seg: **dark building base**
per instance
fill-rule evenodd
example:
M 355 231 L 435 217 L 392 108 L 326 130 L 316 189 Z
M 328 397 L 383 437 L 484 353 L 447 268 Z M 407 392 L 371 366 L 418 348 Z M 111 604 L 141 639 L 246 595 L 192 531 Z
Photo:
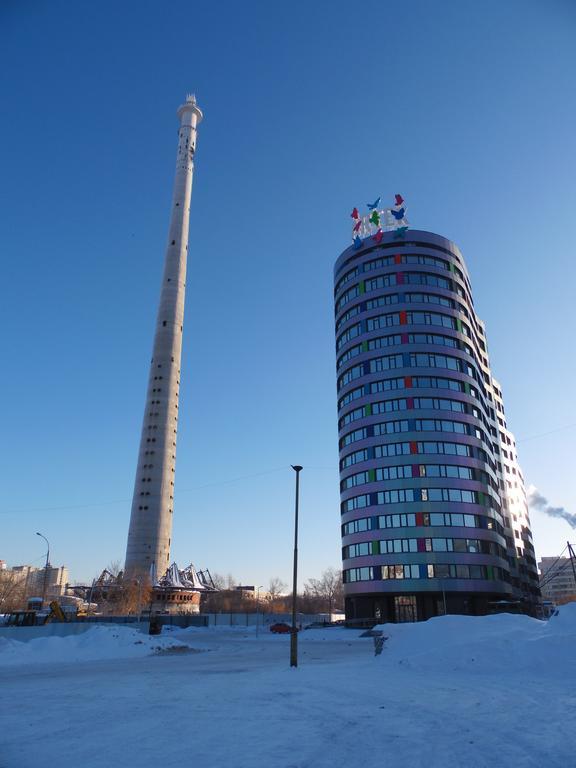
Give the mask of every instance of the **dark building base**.
M 410 595 L 405 594 L 389 595 L 378 594 L 370 596 L 353 596 L 345 598 L 345 610 L 347 623 L 367 624 L 374 623 L 423 621 L 446 613 L 454 615 L 484 615 L 496 612 L 499 603 L 502 599 L 502 594 L 447 593 L 430 593 Z M 512 612 L 522 612 L 510 602 L 509 606 Z

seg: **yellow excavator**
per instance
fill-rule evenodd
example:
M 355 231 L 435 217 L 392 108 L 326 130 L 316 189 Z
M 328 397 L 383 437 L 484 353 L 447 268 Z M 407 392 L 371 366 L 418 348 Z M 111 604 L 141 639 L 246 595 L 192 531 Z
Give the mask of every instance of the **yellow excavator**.
M 19 611 L 12 612 L 8 617 L 5 623 L 6 626 L 30 626 L 47 624 L 51 622 L 56 622 L 63 623 L 77 620 L 86 616 L 86 611 L 74 608 L 73 610 L 64 610 L 57 600 L 53 600 L 49 604 L 50 611 L 46 614 L 35 610 Z

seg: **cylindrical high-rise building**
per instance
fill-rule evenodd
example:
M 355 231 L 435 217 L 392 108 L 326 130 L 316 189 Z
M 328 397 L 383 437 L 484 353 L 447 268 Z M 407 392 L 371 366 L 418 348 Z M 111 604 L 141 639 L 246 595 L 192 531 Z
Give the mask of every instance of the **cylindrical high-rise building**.
M 510 570 L 516 552 L 506 539 L 509 523 L 502 499 L 503 482 L 499 428 L 483 323 L 476 316 L 469 277 L 460 250 L 446 238 L 427 232 L 408 229 L 402 234 L 380 231 L 344 251 L 335 264 L 335 305 L 343 573 L 347 618 L 389 621 L 418 620 L 445 613 L 486 613 L 499 601 L 516 601 Z M 523 524 L 529 533 L 527 514 Z
M 180 123 L 171 216 L 150 370 L 135 482 L 127 546 L 125 570 L 129 574 L 162 575 L 169 566 L 173 509 L 178 407 L 187 259 L 190 203 L 198 123 L 203 119 L 194 96 L 188 96 L 185 103 L 178 110 Z

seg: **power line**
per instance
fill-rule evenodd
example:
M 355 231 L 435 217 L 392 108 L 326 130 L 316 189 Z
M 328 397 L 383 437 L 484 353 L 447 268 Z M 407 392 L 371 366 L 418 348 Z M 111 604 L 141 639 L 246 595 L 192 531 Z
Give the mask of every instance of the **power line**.
M 566 564 L 563 564 L 556 572 L 554 570 L 557 564 L 566 550 L 568 546 L 565 546 L 555 561 L 543 577 L 540 585 L 540 589 L 545 586 L 554 578 L 565 568 Z
M 95 508 L 112 505 L 129 503 L 133 500 L 130 498 L 104 501 L 97 503 L 85 504 L 63 505 L 51 507 L 40 507 L 24 509 L 2 510 L 0 514 L 27 514 L 37 512 L 62 511 L 66 510 L 79 509 Z M 208 483 L 191 488 L 185 489 L 178 489 L 178 493 L 188 493 L 193 492 L 207 488 L 221 486 L 249 479 L 260 477 L 289 469 L 289 465 L 284 466 L 260 472 L 219 481 Z
M 570 428 L 576 427 L 575 423 L 569 424 L 558 427 L 543 433 L 538 434 L 522 438 L 516 440 L 517 443 L 525 442 L 542 437 Z
M 546 587 L 549 583 L 553 582 L 557 577 L 562 575 L 568 568 L 571 564 L 571 560 L 567 558 L 567 562 L 561 565 L 560 567 L 553 571 L 550 568 L 547 572 L 547 578 L 541 582 L 539 586 L 541 590 Z

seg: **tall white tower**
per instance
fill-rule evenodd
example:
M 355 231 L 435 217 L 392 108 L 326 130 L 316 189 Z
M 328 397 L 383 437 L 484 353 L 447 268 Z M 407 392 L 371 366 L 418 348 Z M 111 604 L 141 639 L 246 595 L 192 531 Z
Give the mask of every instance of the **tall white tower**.
M 173 511 L 176 448 L 181 356 L 187 260 L 190 205 L 197 127 L 203 116 L 193 95 L 188 95 L 185 103 L 177 109 L 180 125 L 171 217 L 150 371 L 139 451 L 127 545 L 125 571 L 129 574 L 156 574 L 160 577 L 169 565 Z

